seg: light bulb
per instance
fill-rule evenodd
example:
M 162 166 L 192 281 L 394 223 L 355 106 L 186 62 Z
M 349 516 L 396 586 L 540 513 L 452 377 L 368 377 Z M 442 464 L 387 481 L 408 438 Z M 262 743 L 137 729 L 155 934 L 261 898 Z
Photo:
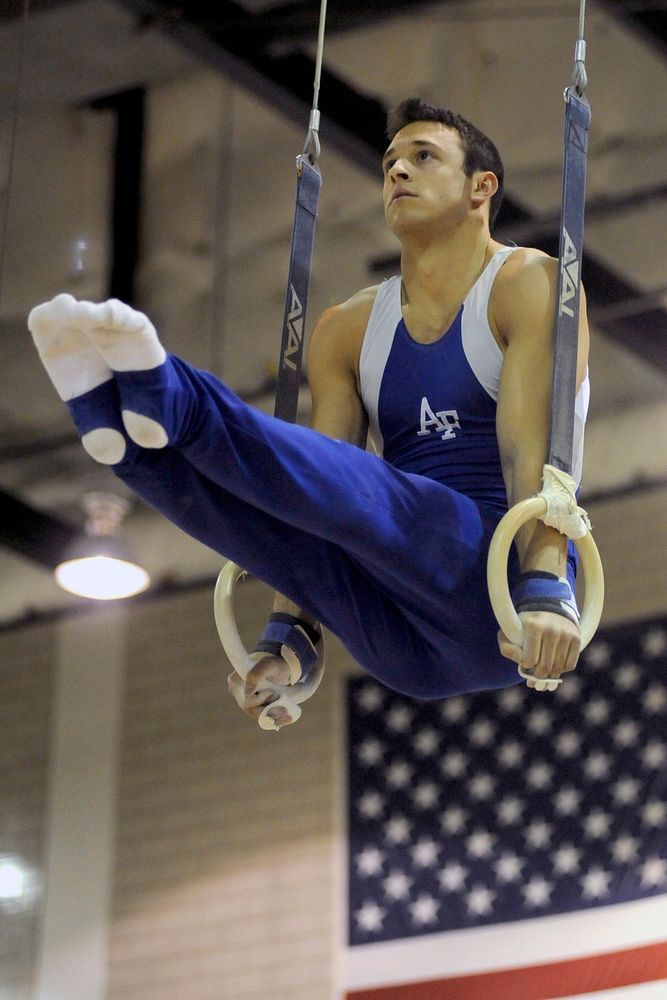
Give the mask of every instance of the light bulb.
M 26 887 L 27 877 L 25 869 L 13 859 L 5 858 L 0 861 L 0 900 L 7 901 L 17 900 L 23 897 Z
M 83 496 L 83 504 L 87 514 L 86 535 L 69 545 L 55 571 L 56 582 L 64 589 L 76 595 L 97 600 L 115 600 L 133 596 L 147 589 L 150 584 L 149 574 L 137 562 L 133 551 L 126 541 L 119 535 L 120 525 L 129 508 L 128 501 L 118 496 L 102 493 L 89 493 Z
M 143 568 L 132 562 L 104 555 L 98 555 L 68 560 L 60 564 L 55 571 L 56 580 L 62 588 L 76 595 L 98 600 L 112 600 L 133 596 L 147 589 L 151 578 Z

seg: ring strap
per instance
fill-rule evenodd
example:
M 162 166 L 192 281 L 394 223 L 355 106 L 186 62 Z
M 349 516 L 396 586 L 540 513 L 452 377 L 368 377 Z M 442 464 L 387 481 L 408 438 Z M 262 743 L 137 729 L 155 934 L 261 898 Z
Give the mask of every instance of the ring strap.
M 302 619 L 283 612 L 274 612 L 270 616 L 264 631 L 252 653 L 263 653 L 283 658 L 290 668 L 290 685 L 305 681 L 318 659 L 317 645 L 322 637 L 318 631 Z

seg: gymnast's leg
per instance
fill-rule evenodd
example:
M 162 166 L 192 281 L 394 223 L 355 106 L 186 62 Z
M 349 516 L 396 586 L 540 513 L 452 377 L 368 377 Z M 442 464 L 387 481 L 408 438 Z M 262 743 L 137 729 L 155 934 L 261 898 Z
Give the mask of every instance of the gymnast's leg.
M 267 416 L 242 403 L 229 389 L 208 373 L 197 371 L 176 357 L 167 357 L 147 317 L 114 300 L 102 304 L 78 303 L 76 321 L 114 372 L 121 396 L 123 420 L 129 436 L 142 446 L 159 448 L 168 444 L 182 453 L 204 476 L 234 495 L 286 523 L 341 546 L 419 608 L 430 607 L 442 622 L 442 596 L 455 590 L 477 567 L 490 528 L 476 503 L 435 482 L 401 473 L 360 449 Z

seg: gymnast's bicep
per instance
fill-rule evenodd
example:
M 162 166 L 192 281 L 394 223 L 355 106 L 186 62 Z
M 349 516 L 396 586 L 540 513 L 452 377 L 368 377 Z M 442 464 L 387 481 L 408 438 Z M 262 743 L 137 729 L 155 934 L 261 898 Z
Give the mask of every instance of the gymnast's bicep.
M 340 306 L 325 312 L 318 323 L 311 338 L 308 353 L 308 378 L 312 401 L 310 424 L 312 428 L 330 437 L 365 447 L 368 428 L 367 416 L 359 393 L 356 366 L 358 351 L 357 325 L 352 317 Z

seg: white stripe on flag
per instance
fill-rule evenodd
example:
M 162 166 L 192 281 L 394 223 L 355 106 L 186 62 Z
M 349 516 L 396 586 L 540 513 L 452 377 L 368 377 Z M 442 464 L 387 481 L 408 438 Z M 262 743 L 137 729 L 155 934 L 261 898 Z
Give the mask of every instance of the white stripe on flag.
M 478 928 L 428 935 L 348 948 L 345 956 L 344 983 L 349 990 L 399 984 L 472 974 L 504 969 L 559 962 L 659 943 L 667 937 L 667 895 L 590 910 Z M 662 1000 L 667 996 L 663 986 Z M 596 998 L 605 996 L 596 992 Z

